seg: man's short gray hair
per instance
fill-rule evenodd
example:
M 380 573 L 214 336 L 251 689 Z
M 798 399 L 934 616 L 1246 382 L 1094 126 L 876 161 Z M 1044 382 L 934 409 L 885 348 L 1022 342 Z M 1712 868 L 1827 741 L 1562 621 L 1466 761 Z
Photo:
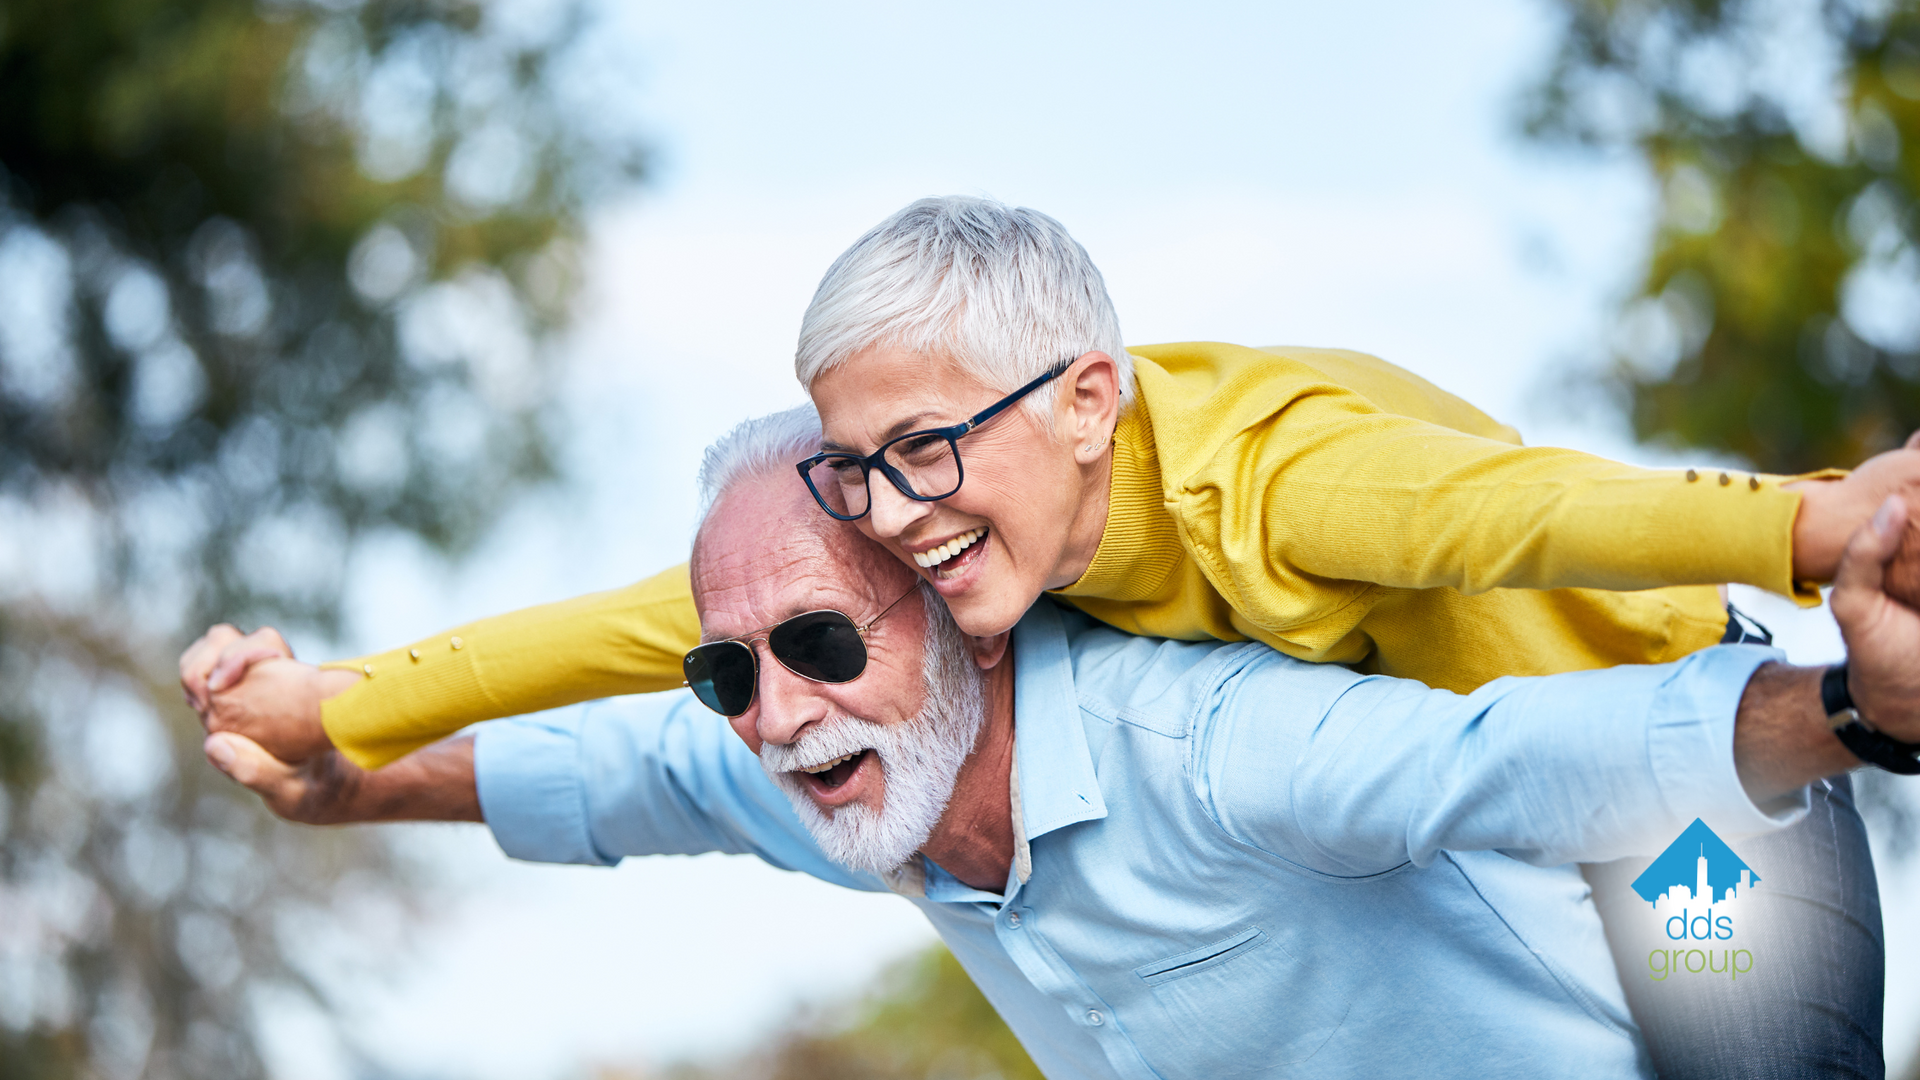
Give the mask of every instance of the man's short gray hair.
M 1058 222 L 1044 214 L 982 198 L 953 196 L 919 200 L 872 229 L 837 259 L 825 274 L 803 319 L 796 358 L 796 375 L 810 391 L 815 378 L 865 349 L 884 344 L 924 355 L 946 355 L 986 385 L 1009 392 L 1060 362 L 1097 350 L 1111 356 L 1119 369 L 1122 408 L 1133 399 L 1133 371 L 1102 276 L 1085 251 Z M 1040 418 L 1051 415 L 1057 384 L 1050 384 L 1023 402 Z
M 700 506 L 696 528 L 703 523 L 721 494 L 740 480 L 768 476 L 783 476 L 797 485 L 803 482 L 793 466 L 798 462 L 818 452 L 823 438 L 817 410 L 810 403 L 739 423 L 706 449 L 698 477 Z

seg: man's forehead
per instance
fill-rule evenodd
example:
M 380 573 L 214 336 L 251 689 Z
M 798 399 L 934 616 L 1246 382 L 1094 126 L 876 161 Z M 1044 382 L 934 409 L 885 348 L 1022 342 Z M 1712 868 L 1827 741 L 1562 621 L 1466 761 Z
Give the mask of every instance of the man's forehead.
M 716 600 L 744 601 L 756 604 L 779 603 L 779 597 L 807 595 L 836 590 L 846 591 L 845 582 L 854 577 L 846 561 L 819 537 L 769 534 L 743 523 L 740 530 L 753 535 L 726 537 L 744 542 L 718 542 L 703 546 L 696 555 L 694 569 L 696 591 Z
M 875 579 L 909 573 L 892 560 L 876 560 L 865 537 L 819 513 L 801 487 L 798 495 L 808 500 L 804 515 L 794 515 L 779 504 L 791 498 L 779 492 L 730 492 L 714 509 L 696 541 L 692 570 L 695 599 L 701 614 L 704 637 L 724 637 L 820 607 L 840 609 L 859 620 L 884 583 Z

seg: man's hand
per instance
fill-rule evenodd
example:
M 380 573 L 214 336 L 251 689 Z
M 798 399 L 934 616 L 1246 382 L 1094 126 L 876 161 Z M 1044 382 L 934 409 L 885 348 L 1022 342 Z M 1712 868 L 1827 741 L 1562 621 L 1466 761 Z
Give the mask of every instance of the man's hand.
M 1848 649 L 1849 687 L 1856 707 L 1868 725 L 1902 742 L 1920 742 L 1920 611 L 1889 596 L 1884 587 L 1888 564 L 1892 561 L 1908 528 L 1909 506 L 1899 496 L 1890 496 L 1852 539 L 1841 562 L 1830 602 Z
M 319 825 L 372 820 L 355 800 L 368 773 L 349 763 L 336 750 L 311 756 L 297 766 L 279 760 L 246 736 L 217 732 L 208 736 L 202 747 L 210 763 L 231 778 L 256 793 L 276 815 L 291 821 Z
M 1910 506 L 1920 506 L 1920 432 L 1913 434 L 1903 448 L 1872 457 L 1842 480 L 1796 482 L 1786 486 L 1800 493 L 1802 501 L 1793 528 L 1793 573 L 1797 580 L 1824 582 L 1836 580 L 1841 557 L 1852 537 L 1890 496 L 1899 496 Z M 1907 544 L 1889 570 L 1885 590 L 1906 605 L 1920 609 L 1920 524 L 1916 524 L 1914 541 Z
M 1854 534 L 1839 562 L 1830 604 L 1848 648 L 1849 688 L 1856 707 L 1869 725 L 1900 741 L 1920 742 L 1920 611 L 1887 594 L 1885 582 L 1908 527 L 1908 506 L 1899 496 L 1889 496 Z M 1821 669 L 1769 664 L 1757 670 L 1742 696 L 1734 737 L 1736 767 L 1748 792 L 1759 803 L 1823 777 L 1856 768 L 1860 763 L 1831 731 L 1820 696 Z
M 244 736 L 218 732 L 205 739 L 204 752 L 213 766 L 260 796 L 277 816 L 300 823 L 322 825 L 401 820 L 482 821 L 473 768 L 473 742 L 469 736 L 431 745 L 376 772 L 362 771 L 333 750 L 317 754 L 297 765 L 281 761 Z
M 242 735 L 282 762 L 298 763 L 333 750 L 321 721 L 321 702 L 358 682 L 362 676 L 353 671 L 325 670 L 293 660 L 292 651 L 278 632 L 266 627 L 245 636 L 231 626 L 223 624 L 212 628 L 181 655 L 180 667 L 182 688 L 209 733 L 227 732 Z

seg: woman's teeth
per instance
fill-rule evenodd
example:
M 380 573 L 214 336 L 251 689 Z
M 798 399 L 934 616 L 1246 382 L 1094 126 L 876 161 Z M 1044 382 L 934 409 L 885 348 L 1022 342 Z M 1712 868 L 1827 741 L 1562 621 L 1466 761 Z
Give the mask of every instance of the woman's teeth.
M 801 771 L 815 775 L 827 772 L 839 765 L 851 760 L 865 751 L 856 751 L 814 766 L 804 767 Z
M 917 564 L 924 568 L 932 568 L 951 559 L 971 546 L 985 535 L 987 531 L 984 527 L 972 530 L 955 538 L 940 546 L 924 552 L 914 553 L 913 557 Z

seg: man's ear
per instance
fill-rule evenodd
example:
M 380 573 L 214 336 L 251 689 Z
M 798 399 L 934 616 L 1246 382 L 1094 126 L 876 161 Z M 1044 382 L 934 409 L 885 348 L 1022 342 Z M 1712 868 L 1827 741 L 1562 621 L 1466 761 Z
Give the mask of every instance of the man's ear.
M 1011 630 L 987 637 L 965 636 L 969 649 L 978 667 L 983 671 L 993 669 L 1005 658 L 1011 634 Z

